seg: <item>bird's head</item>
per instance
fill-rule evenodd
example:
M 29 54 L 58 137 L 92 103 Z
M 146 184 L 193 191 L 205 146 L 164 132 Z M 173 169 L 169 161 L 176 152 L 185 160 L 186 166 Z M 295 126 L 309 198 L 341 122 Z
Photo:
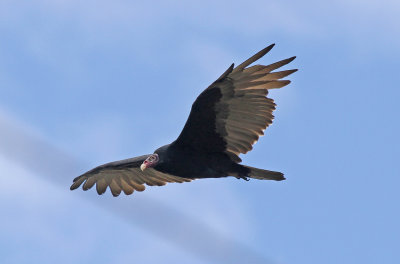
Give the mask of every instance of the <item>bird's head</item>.
M 140 168 L 143 172 L 146 168 L 150 168 L 155 166 L 159 161 L 159 157 L 157 153 L 153 153 L 155 154 L 151 154 L 141 165 Z

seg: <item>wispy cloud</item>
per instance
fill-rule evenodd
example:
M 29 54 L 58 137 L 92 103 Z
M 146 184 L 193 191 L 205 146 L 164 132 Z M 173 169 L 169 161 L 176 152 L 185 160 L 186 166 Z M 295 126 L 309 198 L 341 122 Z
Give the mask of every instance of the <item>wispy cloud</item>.
M 185 204 L 181 202 L 182 197 L 187 197 L 191 194 L 183 192 L 161 202 L 154 193 L 149 192 L 138 194 L 132 199 L 128 197 L 121 197 L 117 199 L 110 197 L 99 197 L 93 192 L 84 194 L 97 204 L 118 215 L 126 221 L 190 252 L 196 256 L 211 261 L 216 261 L 220 263 L 229 263 L 240 260 L 245 261 L 250 260 L 254 263 L 265 263 L 264 257 L 245 245 L 229 238 L 234 233 L 241 232 L 233 225 L 241 222 L 236 218 L 243 218 L 242 223 L 238 226 L 245 226 L 244 212 L 236 213 L 230 213 L 230 208 L 235 212 L 241 203 L 228 191 L 222 191 L 222 197 L 211 196 L 205 199 L 209 199 L 209 203 L 190 203 L 190 198 L 185 200 Z M 19 175 L 18 168 L 13 172 L 14 177 L 9 186 L 16 189 L 13 193 L 22 196 L 19 201 L 23 204 L 25 199 L 30 199 L 33 192 L 39 201 L 32 200 L 36 206 L 42 206 L 43 199 L 49 199 L 47 188 L 41 190 L 34 186 L 43 186 L 34 181 L 44 181 L 63 186 L 66 191 L 73 175 L 77 175 L 81 163 L 66 155 L 43 140 L 25 133 L 30 129 L 24 129 L 19 125 L 2 112 L 0 116 L 0 148 L 3 156 L 20 164 L 30 172 Z M 52 193 L 57 199 L 43 203 L 45 208 L 53 207 L 62 208 L 59 203 L 63 201 L 66 192 L 52 191 Z M 223 209 L 213 206 L 213 200 L 223 198 L 228 204 Z M 182 208 L 190 209 L 194 206 L 198 214 L 192 215 L 182 212 Z M 12 173 L 6 169 L 1 175 L 7 175 Z M 180 205 L 181 209 L 172 206 L 173 202 Z M 41 176 L 39 179 L 31 178 L 33 174 Z M 83 223 L 81 232 L 85 232 L 85 224 Z M 75 196 L 82 196 L 82 193 L 75 192 Z M 236 221 L 226 222 L 227 217 Z M 203 200 L 204 194 L 197 197 Z M 25 208 L 30 208 L 29 204 L 25 204 Z M 64 212 L 71 215 L 77 214 Z M 230 207 L 234 203 L 236 207 Z M 248 233 L 244 230 L 242 234 Z

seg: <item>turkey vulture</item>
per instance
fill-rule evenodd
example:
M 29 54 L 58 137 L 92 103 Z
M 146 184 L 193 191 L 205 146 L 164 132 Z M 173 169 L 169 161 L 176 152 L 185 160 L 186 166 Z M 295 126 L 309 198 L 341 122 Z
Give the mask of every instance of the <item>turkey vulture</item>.
M 97 194 L 103 194 L 109 186 L 113 196 L 117 196 L 123 191 L 127 196 L 136 191 L 144 191 L 144 184 L 161 186 L 169 182 L 176 182 L 180 183 L 202 178 L 217 178 L 231 176 L 245 180 L 249 178 L 280 181 L 285 179 L 281 172 L 265 170 L 239 164 L 241 160 L 239 154 L 248 152 L 274 118 L 272 113 L 275 108 L 273 99 L 266 97 L 269 89 L 280 88 L 289 84 L 290 80 L 279 80 L 293 73 L 298 70 L 273 71 L 291 62 L 295 57 L 290 58 L 276 62 L 267 66 L 261 65 L 248 66 L 262 57 L 274 47 L 274 43 L 259 52 L 235 68 L 233 64 L 214 82 L 200 94 L 193 104 L 189 117 L 183 129 L 177 139 L 170 144 L 160 147 L 151 154 L 109 163 L 97 167 L 75 178 L 70 188 L 72 190 L 76 189 L 83 183 L 83 190 L 88 190 L 96 184 Z

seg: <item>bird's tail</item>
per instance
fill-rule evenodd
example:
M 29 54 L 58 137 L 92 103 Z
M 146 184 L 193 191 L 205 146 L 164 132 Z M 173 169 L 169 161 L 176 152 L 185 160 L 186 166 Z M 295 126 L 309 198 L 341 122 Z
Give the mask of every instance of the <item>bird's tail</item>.
M 252 167 L 243 165 L 241 165 L 250 170 L 250 171 L 247 175 L 247 177 L 256 179 L 265 180 L 273 180 L 278 181 L 285 180 L 284 174 L 280 172 L 265 170 Z

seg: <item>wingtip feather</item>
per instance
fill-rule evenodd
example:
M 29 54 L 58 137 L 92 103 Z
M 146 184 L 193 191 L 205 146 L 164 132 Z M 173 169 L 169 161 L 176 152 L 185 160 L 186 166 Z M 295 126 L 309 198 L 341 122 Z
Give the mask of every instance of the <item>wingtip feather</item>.
M 77 177 L 73 180 L 72 186 L 71 184 L 70 189 L 71 191 L 77 189 L 86 179 L 85 177 L 79 176 Z
M 261 50 L 251 57 L 236 67 L 233 71 L 234 72 L 236 72 L 242 70 L 254 62 L 261 58 L 271 50 L 275 45 L 275 43 L 272 44 Z
M 226 77 L 229 73 L 231 73 L 234 68 L 234 63 L 232 63 L 230 67 L 214 82 L 217 82 L 221 80 Z

